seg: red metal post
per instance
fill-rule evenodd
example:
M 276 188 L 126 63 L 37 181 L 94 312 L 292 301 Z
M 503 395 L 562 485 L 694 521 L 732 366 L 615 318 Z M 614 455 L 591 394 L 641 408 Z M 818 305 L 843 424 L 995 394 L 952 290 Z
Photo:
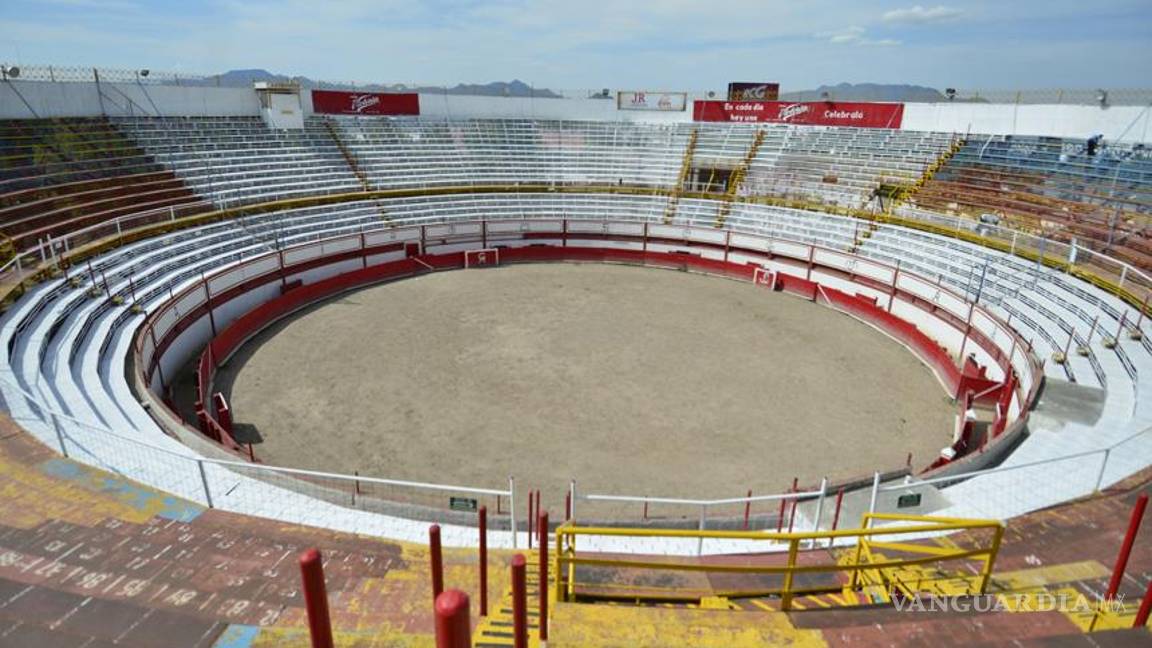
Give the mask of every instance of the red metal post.
M 1148 502 L 1148 494 L 1144 493 L 1138 498 L 1132 511 L 1127 531 L 1105 595 L 1105 601 L 1113 600 L 1118 590 L 1121 581 L 1138 531 Z
M 334 648 L 321 555 L 317 549 L 313 548 L 304 552 L 299 558 L 304 596 L 311 638 L 312 648 Z
M 648 519 L 649 504 L 646 498 L 643 505 L 643 519 L 646 520 Z
M 513 605 L 513 639 L 515 648 L 528 648 L 528 636 L 526 586 L 526 560 L 523 554 L 518 554 L 513 557 L 511 566 Z
M 750 498 L 745 502 L 744 521 L 744 530 L 748 530 L 749 526 L 750 512 L 751 505 L 752 489 L 748 489 L 747 497 Z
M 778 515 L 778 525 L 777 532 L 781 532 L 783 528 L 783 521 L 788 500 L 787 498 L 782 498 L 780 501 L 780 509 Z M 795 492 L 798 485 L 798 477 L 794 477 L 793 483 L 790 492 Z
M 550 590 L 548 576 L 548 548 L 549 520 L 547 511 L 541 511 L 539 515 L 539 557 L 538 580 L 539 606 L 539 637 L 542 642 L 546 642 L 548 638 L 548 598 Z
M 838 491 L 836 500 L 834 517 L 831 530 L 836 531 L 841 511 L 842 501 L 845 490 L 842 486 Z
M 432 581 L 432 591 L 434 604 L 436 599 L 443 591 L 443 571 L 441 541 L 441 531 L 439 525 L 434 524 L 429 527 L 429 540 L 430 562 Z
M 1145 626 L 1148 622 L 1149 616 L 1152 611 L 1152 582 L 1150 582 L 1134 620 L 1132 628 L 1137 628 Z
M 789 517 L 788 533 L 792 533 L 794 528 L 794 524 L 798 502 L 798 498 L 794 497 L 791 502 L 791 509 Z
M 471 633 L 469 611 L 470 605 L 468 595 L 460 590 L 452 589 L 442 593 L 436 598 L 434 606 L 435 618 L 435 630 L 436 648 L 471 648 Z
M 480 506 L 478 511 L 479 541 L 479 571 L 480 605 L 479 612 L 480 616 L 487 616 L 488 563 L 487 540 L 487 511 L 486 506 Z
M 571 489 L 565 494 L 565 520 L 566 522 L 571 520 Z

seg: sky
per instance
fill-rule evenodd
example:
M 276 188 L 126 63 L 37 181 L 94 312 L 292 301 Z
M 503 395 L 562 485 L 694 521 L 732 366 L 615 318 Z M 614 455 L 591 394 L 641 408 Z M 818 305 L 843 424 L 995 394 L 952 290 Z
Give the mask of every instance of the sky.
M 19 65 L 50 64 L 214 74 L 233 69 L 263 68 L 278 73 L 335 81 L 448 85 L 520 79 L 535 86 L 565 89 L 707 90 L 724 88 L 729 81 L 777 81 L 784 92 L 843 82 L 903 83 L 968 89 L 1119 88 L 1152 87 L 1152 0 L 999 0 L 918 4 L 869 0 L 489 0 L 0 0 L 0 61 Z

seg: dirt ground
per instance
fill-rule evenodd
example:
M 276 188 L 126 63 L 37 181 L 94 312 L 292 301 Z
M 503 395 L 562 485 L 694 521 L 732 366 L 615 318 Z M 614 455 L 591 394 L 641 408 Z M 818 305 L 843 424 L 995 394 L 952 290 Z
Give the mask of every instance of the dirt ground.
M 227 365 L 218 384 L 229 389 L 236 421 L 254 424 L 266 440 L 256 452 L 267 463 L 361 475 L 500 488 L 515 474 L 519 488 L 542 488 L 547 506 L 557 511 L 570 479 L 577 478 L 580 492 L 692 498 L 716 498 L 782 492 L 797 475 L 805 484 L 902 466 L 911 451 L 916 465 L 926 465 L 950 440 L 954 408 L 931 372 L 907 350 L 870 327 L 830 309 L 746 283 L 673 271 L 609 265 L 539 264 L 438 273 L 345 294 L 267 330 Z

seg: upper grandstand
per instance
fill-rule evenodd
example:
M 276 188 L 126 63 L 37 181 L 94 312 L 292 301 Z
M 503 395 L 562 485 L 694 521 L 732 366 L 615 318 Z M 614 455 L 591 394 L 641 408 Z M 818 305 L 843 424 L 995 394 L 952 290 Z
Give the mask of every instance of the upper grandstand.
M 828 484 L 809 474 L 791 495 L 793 521 L 807 530 L 831 528 L 831 496 L 843 488 L 846 516 L 909 509 L 925 515 L 1014 519 L 1037 536 L 1064 502 L 1097 497 L 1112 511 L 1122 508 L 1101 491 L 1140 488 L 1152 459 L 1152 308 L 1152 158 L 1145 139 L 1151 121 L 1147 92 L 1015 94 L 973 102 L 974 91 L 937 103 L 836 102 L 831 96 L 762 104 L 771 117 L 756 120 L 704 93 L 670 93 L 646 110 L 627 105 L 636 94 L 499 97 L 441 93 L 367 93 L 330 83 L 327 98 L 291 83 L 230 86 L 202 76 L 24 67 L 18 77 L 0 80 L 0 226 L 6 310 L 0 322 L 0 393 L 7 413 L 27 434 L 70 458 L 176 496 L 174 500 L 239 515 L 284 522 L 278 532 L 261 527 L 252 537 L 302 536 L 295 523 L 420 543 L 428 519 L 444 521 L 447 545 L 472 544 L 471 519 L 449 509 L 447 492 L 490 504 L 495 546 L 514 546 L 507 496 L 523 498 L 526 486 L 495 480 L 463 487 L 390 483 L 387 475 L 298 475 L 266 465 L 232 426 L 215 369 L 255 332 L 297 309 L 370 282 L 477 264 L 554 260 L 631 262 L 745 279 L 851 314 L 900 340 L 930 367 L 964 415 L 951 444 L 938 455 Z M 756 502 L 739 491 L 729 500 L 702 503 L 690 493 L 663 493 L 674 524 L 733 530 Z M 587 544 L 606 551 L 688 554 L 746 552 L 738 539 L 660 537 L 636 542 L 602 537 Z M 596 501 L 572 488 L 568 505 L 594 521 Z M 751 518 L 767 528 L 786 524 L 774 501 Z M 1097 570 L 1076 576 L 1039 585 L 1094 587 Z M 786 476 L 771 476 L 756 491 L 784 493 Z M 1029 537 L 1009 543 L 1024 571 Z M 1064 566 L 1073 559 L 1043 546 L 1036 551 Z M 564 494 L 546 493 L 555 512 Z M 1148 577 L 1125 590 L 1140 593 Z

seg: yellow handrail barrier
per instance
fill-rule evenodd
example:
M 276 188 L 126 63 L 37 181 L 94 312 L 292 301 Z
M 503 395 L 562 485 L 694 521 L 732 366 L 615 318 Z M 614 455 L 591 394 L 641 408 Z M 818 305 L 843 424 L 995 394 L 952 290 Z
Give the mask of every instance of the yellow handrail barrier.
M 728 597 L 780 595 L 782 610 L 790 610 L 795 595 L 860 588 L 860 573 L 867 571 L 882 572 L 898 568 L 970 559 L 983 561 L 976 593 L 985 594 L 1005 528 L 1001 521 L 871 513 L 863 516 L 861 528 L 813 532 L 724 531 L 598 527 L 580 527 L 570 522 L 560 526 L 555 530 L 554 579 L 554 600 L 571 601 L 576 597 L 576 566 L 588 566 L 671 571 L 761 574 L 783 574 L 782 586 L 751 590 L 735 590 L 713 594 Z M 747 565 L 619 557 L 607 554 L 580 557 L 576 552 L 577 536 L 659 538 L 722 539 L 788 543 L 787 560 L 784 565 Z M 887 536 L 981 530 L 992 530 L 992 537 L 987 546 L 967 548 L 911 544 L 907 542 L 877 542 L 872 539 Z M 847 538 L 856 539 L 850 563 L 797 564 L 802 543 L 816 549 L 819 540 L 833 541 Z M 848 584 L 797 587 L 794 582 L 795 574 L 847 573 L 851 575 Z M 872 549 L 886 549 L 916 555 L 898 559 L 876 558 Z M 638 596 L 632 593 L 621 598 L 691 599 L 695 597 L 670 593 L 659 596 Z M 906 583 L 891 582 L 890 586 L 909 594 L 915 590 Z M 904 523 L 885 526 L 871 526 L 875 522 L 893 522 Z

